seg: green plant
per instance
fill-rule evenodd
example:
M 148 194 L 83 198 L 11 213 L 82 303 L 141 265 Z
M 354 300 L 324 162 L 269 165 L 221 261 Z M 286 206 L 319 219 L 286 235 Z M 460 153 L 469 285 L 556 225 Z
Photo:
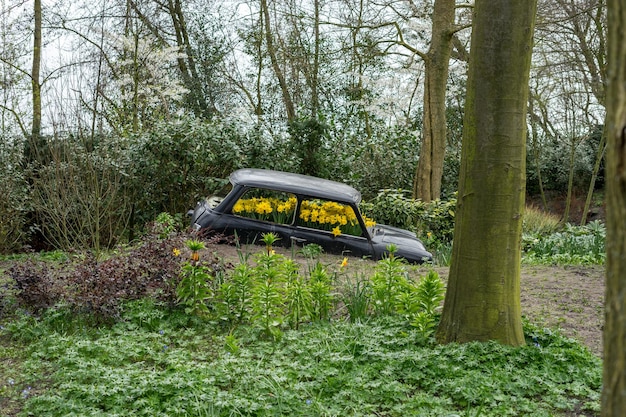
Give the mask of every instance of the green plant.
M 445 288 L 443 283 L 437 272 L 431 269 L 426 275 L 422 277 L 416 287 L 415 294 L 417 302 L 422 310 L 427 314 L 434 316 L 444 298 Z
M 439 345 L 415 344 L 417 332 L 401 317 L 389 316 L 364 322 L 319 322 L 298 330 L 286 330 L 280 340 L 263 340 L 247 326 L 233 332 L 199 320 L 181 323 L 175 313 L 149 312 L 162 306 L 141 306 L 142 316 L 163 317 L 153 322 L 160 327 L 115 325 L 70 332 L 58 330 L 59 319 L 21 317 L 0 331 L 4 342 L 0 348 L 0 358 L 13 365 L 0 369 L 3 408 L 9 397 L 15 414 L 55 416 L 96 414 L 181 417 L 187 415 L 350 415 L 427 416 L 480 415 L 485 417 L 542 416 L 567 414 L 573 410 L 587 416 L 599 416 L 602 375 L 601 360 L 573 341 L 555 332 L 524 323 L 524 331 L 529 343 L 522 347 L 508 347 L 494 342 Z M 81 322 L 78 316 L 66 315 L 65 320 Z M 66 323 L 71 328 L 79 328 L 78 324 Z
M 212 271 L 205 265 L 194 262 L 187 261 L 182 265 L 181 278 L 176 289 L 176 293 L 178 297 L 177 301 L 185 306 L 185 312 L 189 314 L 204 315 L 209 313 L 208 301 L 213 298 L 213 292 L 211 288 L 210 281 L 212 277 Z
M 522 245 L 524 253 L 523 260 L 526 263 L 557 264 L 581 264 L 585 265 L 604 264 L 606 257 L 605 247 L 606 235 L 605 225 L 598 221 L 593 221 L 584 226 L 575 226 L 567 223 L 561 231 L 547 235 L 533 234 L 523 234 L 522 239 Z
M 318 257 L 323 253 L 323 249 L 320 245 L 313 243 L 309 244 L 307 244 L 302 247 L 298 252 L 299 253 L 305 257 L 310 259 L 314 259 Z
M 264 272 L 262 278 L 255 284 L 252 301 L 252 306 L 253 312 L 252 319 L 252 323 L 259 325 L 266 335 L 276 339 L 280 337 L 282 333 L 280 327 L 284 321 L 283 306 L 283 298 L 277 282 L 279 278 L 278 271 L 271 269 Z
M 544 235 L 550 234 L 556 232 L 560 227 L 560 217 L 542 210 L 533 205 L 526 205 L 523 217 L 523 233 L 531 234 Z
M 241 263 L 234 268 L 231 279 L 223 283 L 220 287 L 218 297 L 222 302 L 225 310 L 222 314 L 222 319 L 233 321 L 237 323 L 242 323 L 249 319 L 252 300 L 252 294 L 254 286 L 253 275 L 253 269 L 246 263 Z
M 273 249 L 273 245 L 279 240 L 280 240 L 279 236 L 274 233 L 270 232 L 266 233 L 262 233 L 262 242 L 265 243 L 266 247 L 267 254 L 270 255 Z
M 396 306 L 400 296 L 406 290 L 409 285 L 407 278 L 407 274 L 406 265 L 403 259 L 394 256 L 395 248 L 391 246 L 388 247 L 389 255 L 383 259 L 377 262 L 374 273 L 371 279 L 372 302 L 375 313 L 379 315 L 387 315 L 396 311 Z
M 292 273 L 287 279 L 285 283 L 285 299 L 287 310 L 287 319 L 292 329 L 298 329 L 301 322 L 310 316 L 313 308 L 313 303 L 311 289 L 303 277 L 297 273 Z
M 165 212 L 161 212 L 157 217 L 155 221 L 154 232 L 158 234 L 159 238 L 164 239 L 168 237 L 176 231 L 176 221 L 174 217 L 170 214 Z
M 372 201 L 367 203 L 363 202 L 360 207 L 362 212 L 375 219 L 381 223 L 410 230 L 414 230 L 416 225 L 418 216 L 423 205 L 422 201 L 414 200 L 406 196 L 411 191 L 399 189 L 382 189 Z
M 19 248 L 25 243 L 28 234 L 26 230 L 27 218 L 31 203 L 31 189 L 28 183 L 27 174 L 20 168 L 21 148 L 18 141 L 8 140 L 4 136 L 0 138 L 0 176 L 3 180 L 0 184 L 0 194 L 2 198 L 0 202 L 0 253 L 10 253 Z
M 177 301 L 186 306 L 184 311 L 201 316 L 207 315 L 210 310 L 207 303 L 214 297 L 214 290 L 212 285 L 212 281 L 216 281 L 219 271 L 216 271 L 207 264 L 200 261 L 200 256 L 199 251 L 205 249 L 205 243 L 196 239 L 189 239 L 184 243 L 191 250 L 190 260 L 184 262 L 181 268 L 180 279 L 176 288 Z
M 311 318 L 314 320 L 327 320 L 330 316 L 334 297 L 332 292 L 333 288 L 330 275 L 324 266 L 318 261 L 315 266 L 311 269 L 308 285 L 311 296 Z
M 415 312 L 411 319 L 411 326 L 415 327 L 420 335 L 425 339 L 429 338 L 433 333 L 437 323 L 438 314 L 438 310 L 444 298 L 445 288 L 443 283 L 436 271 L 430 270 L 426 275 L 421 278 L 414 291 L 414 303 L 419 306 L 419 310 Z
M 429 247 L 438 242 L 444 243 L 452 241 L 454 230 L 454 222 L 456 206 L 456 195 L 447 200 L 435 200 L 426 203 L 420 200 L 416 200 L 406 196 L 409 192 L 405 190 L 398 190 L 386 189 L 381 191 L 372 202 L 361 204 L 361 210 L 369 216 L 375 218 L 378 222 L 410 230 L 418 230 L 420 235 L 426 238 L 429 242 Z
M 352 322 L 360 322 L 366 320 L 369 314 L 371 293 L 371 286 L 369 280 L 362 276 L 358 276 L 353 280 L 347 280 L 341 293 L 341 300 L 345 306 L 348 313 L 349 320 Z

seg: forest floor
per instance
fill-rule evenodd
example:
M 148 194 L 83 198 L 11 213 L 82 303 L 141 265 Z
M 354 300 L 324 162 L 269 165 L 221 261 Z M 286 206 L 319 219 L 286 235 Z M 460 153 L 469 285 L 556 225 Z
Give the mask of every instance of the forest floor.
M 521 276 L 521 300 L 522 314 L 532 323 L 548 329 L 558 329 L 562 334 L 580 341 L 597 356 L 602 357 L 602 330 L 604 322 L 604 266 L 570 266 L 522 265 Z M 372 276 L 375 261 L 358 258 L 348 258 L 348 265 L 342 270 L 346 277 L 353 279 L 358 276 Z M 234 246 L 224 245 L 215 245 L 206 249 L 209 253 L 214 253 L 223 260 L 234 264 L 238 263 L 238 250 Z M 321 254 L 314 262 L 318 260 L 331 269 L 336 268 L 341 264 L 343 257 L 326 254 Z M 304 265 L 309 261 L 299 253 L 294 254 L 289 250 L 276 248 L 277 252 L 297 260 Z M 410 275 L 416 278 L 426 273 L 429 268 L 424 266 L 409 266 Z M 445 267 L 435 267 L 441 278 L 446 282 L 449 269 Z M 252 254 L 262 251 L 261 246 L 243 248 L 243 253 Z

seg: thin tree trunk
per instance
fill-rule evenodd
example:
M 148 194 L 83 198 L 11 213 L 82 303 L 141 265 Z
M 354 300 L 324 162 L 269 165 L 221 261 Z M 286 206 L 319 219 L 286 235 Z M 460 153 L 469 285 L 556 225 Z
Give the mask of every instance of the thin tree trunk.
M 432 20 L 433 24 L 431 44 L 428 52 L 425 57 L 424 123 L 419 161 L 415 177 L 413 195 L 425 202 L 440 198 L 446 143 L 446 103 L 445 98 L 453 39 L 453 31 L 455 12 L 455 0 L 435 0 Z
M 562 223 L 566 223 L 569 221 L 571 205 L 573 190 L 574 170 L 576 150 L 577 145 L 575 141 L 577 140 L 572 137 L 570 145 L 570 150 L 569 165 L 568 178 L 567 193 L 564 211 L 563 216 L 561 220 Z
M 626 4 L 621 0 L 608 0 L 608 58 L 609 72 L 607 91 L 607 154 L 606 159 L 607 177 L 607 248 L 605 305 L 606 317 L 604 331 L 603 385 L 602 400 L 602 417 L 621 417 L 626 415 L 626 328 L 626 42 L 624 42 L 624 31 L 626 27 Z
M 290 122 L 295 120 L 296 116 L 295 108 L 283 73 L 277 58 L 271 28 L 270 14 L 267 0 L 261 0 L 260 3 L 264 18 L 265 34 L 266 44 L 272 67 L 273 70 L 278 80 L 282 95 L 288 121 Z
M 319 110 L 319 100 L 318 85 L 319 65 L 320 43 L 320 4 L 319 0 L 314 0 L 314 49 L 313 64 L 311 80 L 311 119 L 317 119 Z
M 33 58 L 31 75 L 33 115 L 31 135 L 31 141 L 35 146 L 34 153 L 37 154 L 36 147 L 39 141 L 41 134 L 42 110 L 41 105 L 41 91 L 40 76 L 41 58 L 42 36 L 42 9 L 41 0 L 34 0 L 34 31 Z
M 528 86 L 536 1 L 520 0 L 476 0 L 469 67 L 457 211 L 450 274 L 442 316 L 437 333 L 438 341 L 444 343 L 494 340 L 511 345 L 525 344 L 521 321 L 520 278 L 522 213 L 524 209 L 525 177 L 526 109 L 529 91 Z
M 601 163 L 605 153 L 606 147 L 606 132 L 604 128 L 599 145 L 595 163 L 593 168 L 592 175 L 589 186 L 582 215 L 580 224 L 585 225 L 587 221 L 587 218 L 589 211 L 597 177 Z
M 532 143 L 533 149 L 532 148 L 534 162 L 537 175 L 537 179 L 542 203 L 543 211 L 548 209 L 543 182 L 541 170 L 541 165 L 539 155 L 540 154 L 539 150 L 537 129 L 533 108 L 533 102 L 532 98 L 529 102 L 529 113 L 531 117 L 530 123 Z

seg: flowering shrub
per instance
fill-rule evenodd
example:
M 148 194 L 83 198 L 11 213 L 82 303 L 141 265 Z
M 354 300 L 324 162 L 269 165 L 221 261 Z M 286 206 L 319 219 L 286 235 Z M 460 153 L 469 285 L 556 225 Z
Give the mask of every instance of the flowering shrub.
M 303 226 L 330 231 L 336 236 L 344 234 L 361 236 L 361 229 L 354 210 L 350 206 L 331 201 L 319 200 L 303 200 L 301 206 L 297 223 Z M 298 201 L 294 195 L 286 199 L 271 197 L 257 197 L 238 200 L 233 207 L 233 213 L 244 216 L 284 224 L 291 224 Z M 364 216 L 366 227 L 372 227 L 377 223 L 373 220 Z

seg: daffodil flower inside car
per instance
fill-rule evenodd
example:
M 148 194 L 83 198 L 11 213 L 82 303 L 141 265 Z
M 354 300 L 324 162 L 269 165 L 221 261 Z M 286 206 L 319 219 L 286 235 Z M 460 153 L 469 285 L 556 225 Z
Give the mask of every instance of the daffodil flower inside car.
M 236 235 L 240 244 L 260 243 L 263 233 L 272 232 L 279 237 L 277 244 L 284 246 L 318 244 L 328 253 L 342 254 L 348 256 L 367 257 L 377 260 L 387 255 L 389 245 L 395 247 L 395 255 L 413 263 L 431 262 L 432 256 L 413 232 L 380 224 L 362 215 L 358 208 L 362 196 L 357 190 L 343 183 L 298 174 L 258 169 L 240 169 L 230 175 L 231 191 L 225 196 L 214 196 L 198 203 L 194 210 L 190 211 L 192 228 L 201 232 L 211 231 L 228 235 Z

